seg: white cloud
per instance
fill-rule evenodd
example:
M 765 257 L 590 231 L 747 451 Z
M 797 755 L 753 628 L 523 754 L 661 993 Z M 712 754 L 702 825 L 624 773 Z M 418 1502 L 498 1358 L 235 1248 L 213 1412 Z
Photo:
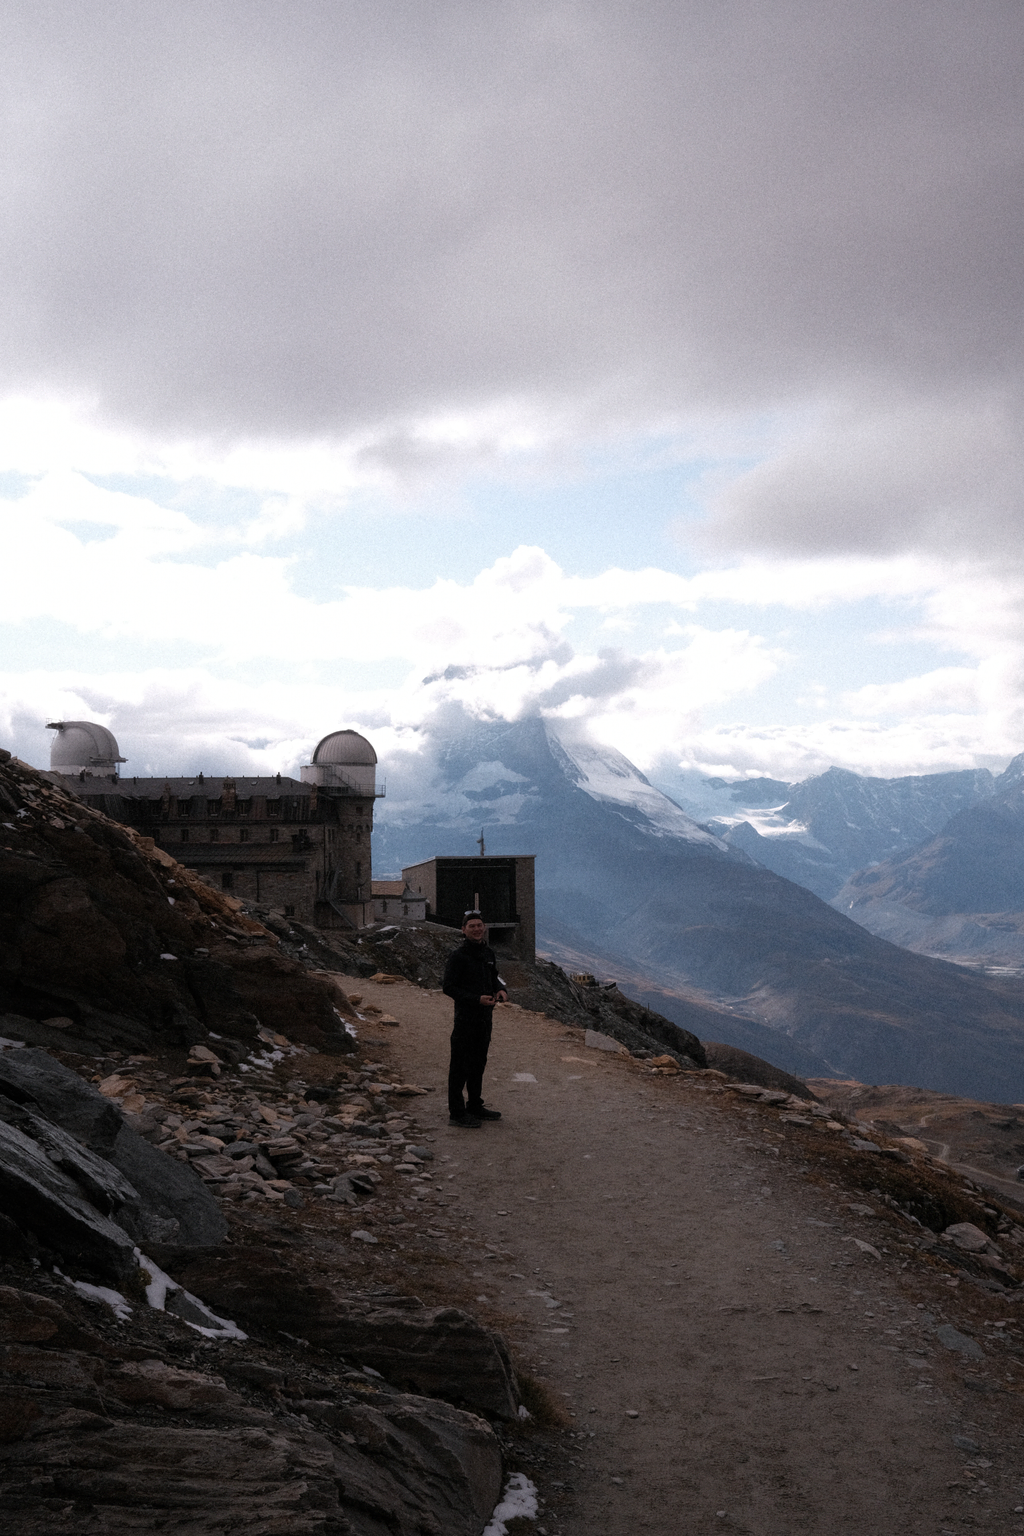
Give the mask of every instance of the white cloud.
M 908 550 L 930 550 L 948 559 L 975 559 L 994 550 L 1017 561 L 1015 546 L 1024 491 L 1024 403 L 1016 389 L 983 387 L 933 395 L 873 390 L 868 399 L 852 396 L 821 415 L 809 428 L 746 472 L 733 477 L 710 498 L 711 517 L 705 542 L 718 548 L 753 548 L 783 556 L 896 555 Z
M 292 498 L 271 499 L 259 518 L 207 526 L 150 498 L 101 488 L 82 476 L 59 469 L 0 506 L 0 532 L 8 557 L 0 571 L 0 609 L 8 625 L 59 622 L 88 641 L 143 642 L 168 659 L 163 669 L 113 677 L 104 666 L 91 677 L 80 667 L 10 682 L 9 729 L 38 743 L 43 712 L 98 716 L 135 739 L 147 763 L 188 755 L 280 766 L 306 741 L 344 721 L 408 733 L 445 705 L 508 719 L 535 711 L 585 723 L 644 767 L 664 757 L 757 768 L 793 778 L 805 763 L 903 770 L 1011 755 L 1024 726 L 1023 581 L 986 565 L 922 557 L 753 560 L 688 576 L 656 566 L 569 574 L 540 547 L 522 546 L 463 581 L 427 577 L 421 586 L 337 586 L 337 597 L 317 600 L 295 590 L 292 525 L 303 515 Z M 743 723 L 743 711 L 768 683 L 779 684 L 804 658 L 788 633 L 789 616 L 855 612 L 861 602 L 875 605 L 859 642 L 862 683 L 835 696 L 814 678 L 805 678 L 773 730 Z M 872 679 L 872 659 L 910 641 L 946 650 L 950 664 L 882 682 Z M 376 664 L 388 653 L 405 680 L 367 691 L 331 681 L 339 668 Z M 295 679 L 288 686 L 260 679 L 267 664 Z M 574 638 L 579 627 L 593 635 L 616 633 L 614 646 Z M 877 632 L 878 605 L 899 621 L 887 634 Z M 730 606 L 758 626 L 722 622 L 722 609 Z M 284 546 L 271 556 L 260 547 L 263 534 Z M 700 622 L 712 606 L 718 622 Z M 188 665 L 174 670 L 184 646 Z

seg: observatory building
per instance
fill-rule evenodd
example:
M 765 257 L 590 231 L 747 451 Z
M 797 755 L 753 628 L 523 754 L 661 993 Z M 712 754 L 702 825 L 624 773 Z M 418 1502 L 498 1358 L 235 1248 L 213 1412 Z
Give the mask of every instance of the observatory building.
M 370 742 L 354 730 L 340 730 L 322 738 L 298 780 L 281 777 L 207 777 L 201 773 L 184 777 L 135 778 L 118 776 L 117 765 L 124 762 L 112 733 L 92 722 L 54 722 L 50 769 L 70 778 L 79 797 L 113 818 L 136 828 L 218 889 L 322 928 L 361 928 L 373 922 L 371 849 L 374 803 L 385 791 L 376 781 L 377 756 Z
M 117 779 L 118 765 L 126 760 L 120 756 L 116 739 L 108 729 L 96 723 L 84 721 L 49 722 L 47 728 L 57 732 L 51 747 L 50 765 L 52 770 L 66 776 L 77 776 L 82 781 L 95 778 Z

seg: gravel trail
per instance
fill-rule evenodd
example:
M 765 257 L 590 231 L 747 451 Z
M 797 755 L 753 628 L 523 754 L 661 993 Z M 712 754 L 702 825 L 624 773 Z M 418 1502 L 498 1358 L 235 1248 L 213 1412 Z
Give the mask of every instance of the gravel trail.
M 1024 1530 L 1019 1399 L 1004 1390 L 1006 1362 L 973 1364 L 983 1386 L 967 1391 L 964 1359 L 937 1343 L 931 1293 L 900 1272 L 899 1260 L 856 1247 L 873 1235 L 847 1208 L 851 1194 L 811 1184 L 800 1166 L 773 1148 L 758 1113 L 708 1089 L 705 1079 L 642 1077 L 635 1063 L 583 1047 L 582 1032 L 513 1008 L 498 1009 L 484 1095 L 504 1118 L 475 1132 L 449 1128 L 443 1097 L 452 1004 L 442 996 L 405 985 L 367 986 L 402 1022 L 387 1041 L 394 1060 L 410 1078 L 437 1089 L 430 1102 L 438 1128 L 435 1186 L 500 1254 L 476 1270 L 488 1305 L 501 1314 L 517 1354 L 565 1401 L 574 1417 L 567 1467 L 540 1527 L 569 1536 L 749 1532 L 752 1536 L 908 1532 L 937 1536 L 975 1524 L 994 1532 Z

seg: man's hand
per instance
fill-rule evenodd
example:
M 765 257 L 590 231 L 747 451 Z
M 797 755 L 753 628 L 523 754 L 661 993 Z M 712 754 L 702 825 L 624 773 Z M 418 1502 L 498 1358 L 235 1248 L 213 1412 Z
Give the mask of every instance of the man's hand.
M 508 1001 L 507 994 L 504 990 L 500 990 L 496 995 L 497 1001 L 503 1003 Z
M 480 998 L 480 1004 L 483 1006 L 494 1006 L 495 1002 L 494 996 L 490 995 L 482 995 Z

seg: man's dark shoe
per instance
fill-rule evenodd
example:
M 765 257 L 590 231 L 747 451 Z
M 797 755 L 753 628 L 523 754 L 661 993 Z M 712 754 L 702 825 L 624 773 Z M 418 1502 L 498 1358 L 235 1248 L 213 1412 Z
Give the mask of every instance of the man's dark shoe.
M 471 1128 L 476 1129 L 481 1127 L 482 1122 L 476 1115 L 466 1114 L 462 1116 L 450 1116 L 449 1125 L 461 1128 Z
M 502 1119 L 501 1112 L 481 1106 L 480 1108 L 474 1109 L 468 1112 L 473 1116 L 479 1120 L 495 1121 Z

